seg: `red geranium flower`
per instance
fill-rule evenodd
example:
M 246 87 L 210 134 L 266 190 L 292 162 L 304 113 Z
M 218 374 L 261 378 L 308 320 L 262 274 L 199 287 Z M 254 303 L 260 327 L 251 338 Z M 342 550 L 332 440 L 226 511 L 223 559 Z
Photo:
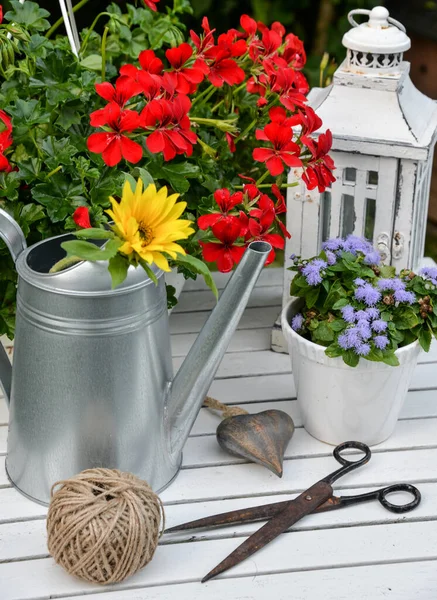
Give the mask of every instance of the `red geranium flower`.
M 295 69 L 299 70 L 303 68 L 306 62 L 306 55 L 303 42 L 296 36 L 291 33 L 285 37 L 286 42 L 286 46 L 284 51 L 282 55 L 288 64 Z
M 298 78 L 298 74 L 292 68 L 279 68 L 275 75 L 275 80 L 272 86 L 272 90 L 278 93 L 280 102 L 289 110 L 293 112 L 295 111 L 296 107 L 302 107 L 306 104 L 307 99 L 303 93 L 297 88 L 302 84 L 302 80 Z
M 217 222 L 225 217 L 229 216 L 229 212 L 233 210 L 236 206 L 242 202 L 243 198 L 243 192 L 237 192 L 231 195 L 230 191 L 225 188 L 214 192 L 214 197 L 215 201 L 219 207 L 220 211 L 221 212 L 200 216 L 197 222 L 200 229 L 204 230 L 216 224 Z
M 292 141 L 293 135 L 293 130 L 273 122 L 265 126 L 264 130 L 256 130 L 256 139 L 270 141 L 274 148 L 256 148 L 253 152 L 253 157 L 255 161 L 265 162 L 269 171 L 272 176 L 280 175 L 284 170 L 283 162 L 289 167 L 297 167 L 302 166 L 302 162 L 299 157 L 300 152 L 300 148 L 296 143 Z
M 184 66 L 192 56 L 193 50 L 189 44 L 184 42 L 177 47 L 168 49 L 165 54 L 174 71 L 177 75 L 177 82 L 176 91 L 183 94 L 191 93 L 195 91 L 197 85 L 203 81 L 204 77 L 204 73 L 201 66 L 195 64 L 190 68 Z
M 216 29 L 211 30 L 209 25 L 208 18 L 204 16 L 201 23 L 204 33 L 201 38 L 200 36 L 192 30 L 190 30 L 190 36 L 197 50 L 197 56 L 202 57 L 205 52 L 214 46 L 214 39 L 213 35 Z
M 156 4 L 161 0 L 144 0 L 145 5 L 151 9 L 153 11 L 157 11 L 157 9 Z
M 208 59 L 212 61 L 209 65 L 209 73 L 208 78 L 211 84 L 217 87 L 222 87 L 224 83 L 231 85 L 239 84 L 243 82 L 245 78 L 245 72 L 238 65 L 235 60 L 231 59 L 232 53 L 228 47 L 220 46 L 215 46 L 205 53 Z
M 0 6 L 0 24 L 2 23 L 3 19 L 3 8 L 1 4 Z
M 245 246 L 236 246 L 235 242 L 241 235 L 241 225 L 238 218 L 230 216 L 220 220 L 211 228 L 214 235 L 219 241 L 219 243 L 209 242 L 201 242 L 203 258 L 208 262 L 216 262 L 220 272 L 227 272 L 231 271 L 234 265 L 239 263 L 245 251 Z
M 249 37 L 249 38 L 253 37 L 256 33 L 257 29 L 257 24 L 255 20 L 249 16 L 245 14 L 240 17 L 240 24 L 243 29 L 245 32 L 245 37 Z
M 236 147 L 235 142 L 236 135 L 228 132 L 226 132 L 225 135 L 226 140 L 229 147 L 230 152 L 233 153 L 236 151 Z
M 90 221 L 89 212 L 89 208 L 82 206 L 76 209 L 73 214 L 73 219 L 76 225 L 82 228 L 91 228 L 92 226 Z
M 13 141 L 11 133 L 12 131 L 12 126 L 10 117 L 2 110 L 0 108 L 0 120 L 6 127 L 6 129 L 0 133 L 0 171 L 10 172 L 12 168 L 8 160 L 4 154 L 4 151 L 12 145 Z
M 141 145 L 128 138 L 122 133 L 134 131 L 140 125 L 140 117 L 135 111 L 129 110 L 122 110 L 118 104 L 111 102 L 106 108 L 91 114 L 91 125 L 95 124 L 96 120 L 92 117 L 99 113 L 97 120 L 99 126 L 103 125 L 107 125 L 113 130 L 109 132 L 94 133 L 88 138 L 87 147 L 91 152 L 102 153 L 102 157 L 105 163 L 109 166 L 115 166 L 124 158 L 129 162 L 136 163 L 141 159 L 143 152 Z
M 180 95 L 176 97 L 171 101 L 163 99 L 159 100 L 154 100 L 145 106 L 141 114 L 141 125 L 147 129 L 153 130 L 147 139 L 146 143 L 149 150 L 153 153 L 163 152 L 164 160 L 171 160 L 178 154 L 185 154 L 190 157 L 193 150 L 192 146 L 197 142 L 197 135 L 190 128 L 191 124 L 187 114 L 190 108 L 191 103 L 187 96 Z
M 275 218 L 274 210 L 266 212 L 263 216 L 263 222 L 259 222 L 253 218 L 249 218 L 248 231 L 246 235 L 246 240 L 267 241 L 272 247 L 265 264 L 267 265 L 272 263 L 275 258 L 275 248 L 282 249 L 285 247 L 285 240 L 281 235 L 269 232 Z
M 157 75 L 161 75 L 163 70 L 163 63 L 155 54 L 153 50 L 148 49 L 141 52 L 138 58 L 141 66 L 144 71 Z
M 282 41 L 281 36 L 275 31 L 267 29 L 262 34 L 262 39 L 254 38 L 249 47 L 249 54 L 254 62 L 260 58 L 266 58 L 271 57 L 276 54 L 278 49 L 281 45 Z
M 124 77 L 119 77 L 115 84 L 115 88 L 110 82 L 96 83 L 95 88 L 99 96 L 110 102 L 114 102 L 122 107 L 134 96 L 139 94 L 142 90 L 141 86 L 131 79 Z
M 317 141 L 306 136 L 302 136 L 301 140 L 311 152 L 312 156 L 302 177 L 308 189 L 311 190 L 317 186 L 321 193 L 336 180 L 332 172 L 335 167 L 334 163 L 331 157 L 327 154 L 332 146 L 332 134 L 330 130 L 326 130 L 325 134 L 320 134 Z

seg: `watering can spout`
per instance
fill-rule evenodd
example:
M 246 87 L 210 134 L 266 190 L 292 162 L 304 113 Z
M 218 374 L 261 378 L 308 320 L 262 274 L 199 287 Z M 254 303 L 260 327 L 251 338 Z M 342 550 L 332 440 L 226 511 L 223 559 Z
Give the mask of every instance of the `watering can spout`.
M 217 304 L 172 382 L 169 392 L 167 413 L 169 429 L 171 454 L 176 457 L 180 454 L 201 406 L 206 396 L 224 354 L 242 315 L 261 271 L 271 250 L 270 243 L 256 240 L 249 245 L 241 261 L 220 298 Z

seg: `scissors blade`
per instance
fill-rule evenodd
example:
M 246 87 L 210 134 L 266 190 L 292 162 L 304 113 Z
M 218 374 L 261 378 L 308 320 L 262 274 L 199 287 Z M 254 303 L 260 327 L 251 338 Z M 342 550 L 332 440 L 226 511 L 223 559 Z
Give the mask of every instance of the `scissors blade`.
M 219 574 L 224 572 L 240 563 L 266 545 L 285 531 L 292 525 L 313 511 L 331 497 L 333 492 L 330 484 L 320 481 L 312 486 L 292 501 L 287 502 L 287 505 L 280 513 L 273 517 L 264 525 L 247 539 L 234 551 L 202 579 L 202 583 L 211 579 Z
M 194 520 L 166 529 L 163 533 L 170 533 L 195 529 L 203 529 L 234 524 L 252 523 L 267 520 L 279 514 L 291 502 L 289 500 L 230 511 Z M 314 513 L 324 512 L 343 507 L 342 498 L 340 497 L 332 496 L 322 504 L 312 511 Z

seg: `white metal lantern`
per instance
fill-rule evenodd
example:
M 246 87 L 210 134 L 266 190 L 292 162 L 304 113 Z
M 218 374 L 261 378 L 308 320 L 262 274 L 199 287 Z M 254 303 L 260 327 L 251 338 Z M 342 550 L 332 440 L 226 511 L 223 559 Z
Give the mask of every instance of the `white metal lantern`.
M 290 173 L 289 182 L 299 181 L 299 186 L 289 188 L 287 197 L 288 213 L 287 226 L 292 235 L 286 246 L 285 267 L 289 266 L 288 258 L 292 253 L 309 258 L 319 252 L 322 242 L 328 238 L 353 234 L 367 237 L 378 247 L 385 261 L 399 268 L 416 268 L 423 257 L 433 151 L 436 139 L 437 121 L 437 104 L 417 90 L 409 78 L 409 63 L 402 60 L 404 51 L 410 48 L 410 41 L 402 24 L 389 17 L 388 11 L 383 7 L 376 7 L 372 10 L 354 10 L 349 13 L 349 21 L 354 27 L 343 36 L 343 44 L 347 50 L 347 56 L 334 75 L 332 85 L 324 89 L 318 88 L 311 90 L 308 101 L 323 121 L 323 128 L 331 129 L 333 136 L 333 150 L 331 154 L 336 166 L 336 182 L 322 194 L 316 190 L 308 191 L 296 171 Z M 292 274 L 285 269 L 284 299 L 289 298 L 289 285 Z M 358 26 L 353 17 L 357 14 L 369 15 L 368 21 Z

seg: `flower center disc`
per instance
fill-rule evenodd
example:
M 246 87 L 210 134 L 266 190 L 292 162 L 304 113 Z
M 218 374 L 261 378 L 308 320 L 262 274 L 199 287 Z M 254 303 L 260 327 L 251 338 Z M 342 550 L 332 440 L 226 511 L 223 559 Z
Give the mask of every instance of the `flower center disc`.
M 145 222 L 140 222 L 138 226 L 138 229 L 143 245 L 147 245 L 150 244 L 153 239 L 153 232 L 150 226 L 149 226 L 143 223 Z

